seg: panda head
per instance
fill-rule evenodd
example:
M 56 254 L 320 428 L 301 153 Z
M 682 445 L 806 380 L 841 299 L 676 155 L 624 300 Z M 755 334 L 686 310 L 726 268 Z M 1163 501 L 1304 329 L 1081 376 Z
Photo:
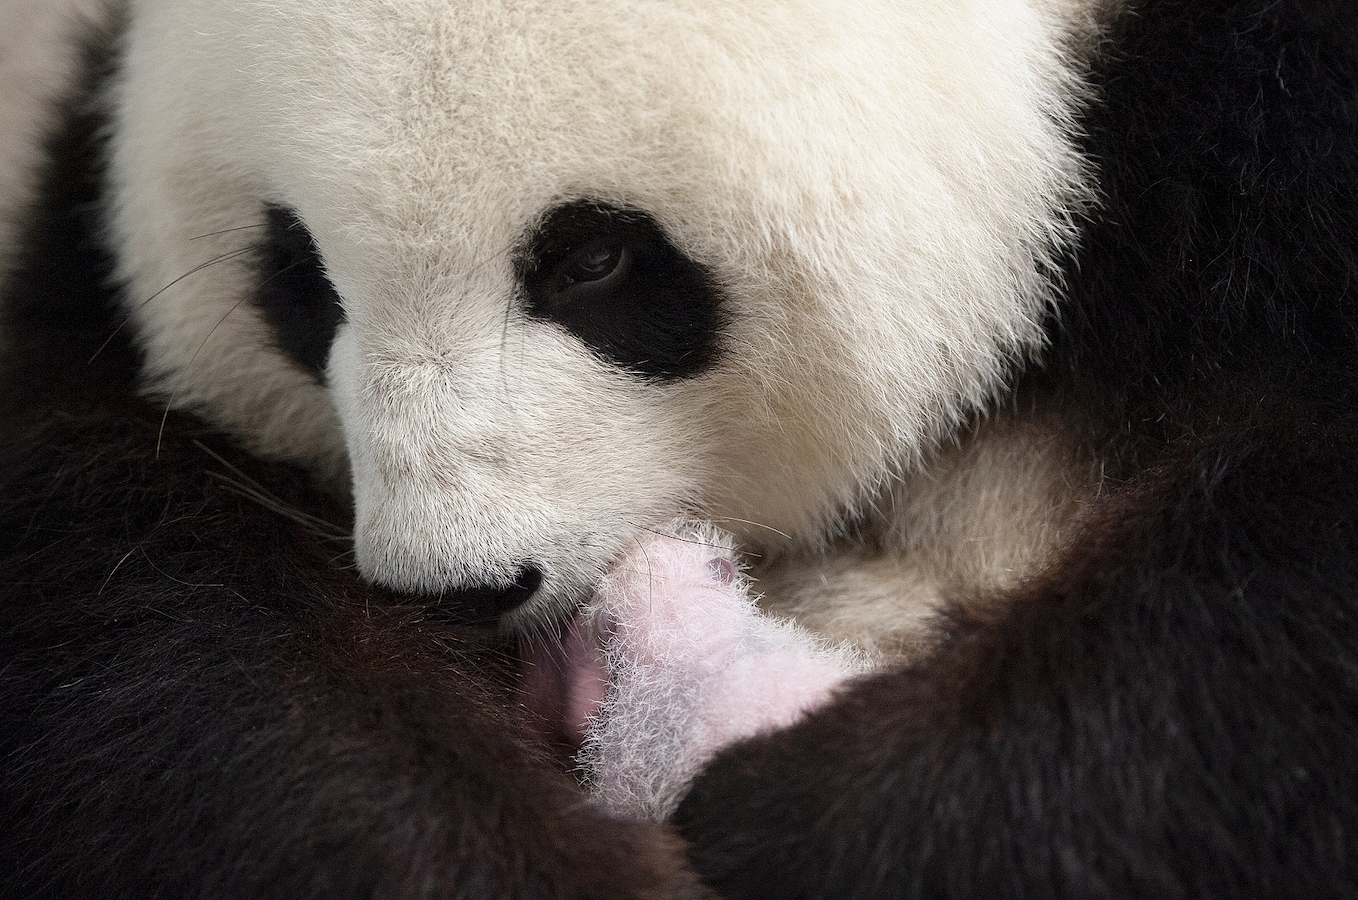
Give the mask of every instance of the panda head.
M 960 420 L 995 396 L 1014 363 L 1037 348 L 1051 295 L 1048 273 L 1070 230 L 1067 212 L 1083 199 L 1082 170 L 1068 134 L 1080 89 L 1069 53 L 1078 3 L 960 0 L 950 3 L 482 0 L 134 0 L 114 106 L 108 219 L 152 391 L 215 420 L 265 455 L 295 459 L 353 487 L 358 566 L 367 578 L 403 591 L 535 588 L 509 624 L 561 616 L 638 535 L 679 515 L 708 517 L 755 544 L 774 534 L 812 541 L 856 509 Z

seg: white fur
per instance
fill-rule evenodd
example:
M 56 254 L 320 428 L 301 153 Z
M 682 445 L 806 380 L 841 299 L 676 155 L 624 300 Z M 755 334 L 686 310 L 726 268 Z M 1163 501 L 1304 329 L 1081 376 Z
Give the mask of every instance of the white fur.
M 1052 252 L 1068 239 L 1068 212 L 1088 200 L 1068 131 L 1081 88 L 1066 49 L 1092 4 L 1022 0 L 728 2 L 707 0 L 134 0 L 127 72 L 118 89 L 111 221 L 153 390 L 213 417 L 266 454 L 304 460 L 332 479 L 352 470 L 359 568 L 369 577 L 397 587 L 431 589 L 505 581 L 525 562 L 545 569 L 544 589 L 520 618 L 555 616 L 588 591 L 635 535 L 680 513 L 716 519 L 753 547 L 779 532 L 811 545 L 919 465 L 935 443 L 999 392 L 1011 367 L 1038 346 Z M 517 241 L 555 203 L 583 197 L 644 209 L 724 286 L 729 324 L 718 365 L 699 377 L 668 384 L 645 383 L 603 362 L 563 330 L 523 316 L 509 260 Z M 273 349 L 248 298 L 252 276 L 244 257 L 211 262 L 251 243 L 266 200 L 294 206 L 314 234 L 347 312 L 322 388 Z

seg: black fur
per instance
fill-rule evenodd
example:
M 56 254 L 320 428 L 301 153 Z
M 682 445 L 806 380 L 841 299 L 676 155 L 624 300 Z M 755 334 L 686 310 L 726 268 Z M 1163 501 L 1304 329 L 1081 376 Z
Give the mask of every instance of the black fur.
M 638 211 L 618 209 L 593 202 L 579 201 L 554 208 L 534 230 L 516 263 L 531 315 L 562 325 L 587 346 L 615 364 L 650 378 L 672 380 L 700 374 L 716 361 L 723 322 L 720 291 L 710 274 L 675 247 L 652 218 Z M 597 281 L 580 280 L 570 274 L 591 251 L 601 247 L 612 248 L 618 265 Z
M 83 54 L 79 82 L 73 88 L 46 149 L 41 201 L 35 205 L 18 240 L 11 267 L 0 286 L 0 372 L 0 399 L 16 410 L 45 407 L 55 396 L 88 395 L 91 400 L 120 397 L 129 390 L 137 363 L 126 340 L 118 340 L 124 323 L 108 324 L 117 303 L 113 257 L 101 240 L 102 225 L 99 213 L 104 171 L 104 139 L 109 123 L 98 93 L 117 67 L 115 46 L 120 24 L 113 23 L 90 40 Z
M 1079 537 L 1041 579 L 993 603 L 970 601 L 949 612 L 943 646 L 926 662 L 874 681 L 792 731 L 729 749 L 698 781 L 676 816 L 702 875 L 729 897 L 1343 898 L 1358 892 L 1358 573 L 1358 393 L 1358 5 L 1334 2 L 1167 0 L 1140 4 L 1124 19 L 1094 77 L 1100 92 L 1084 123 L 1106 201 L 1068 268 L 1068 295 L 1044 369 L 1032 374 L 1022 393 L 1052 398 L 1096 423 L 1095 448 L 1113 477 Z
M 8 898 L 525 898 L 704 897 L 685 868 L 679 843 L 662 828 L 609 821 L 586 805 L 576 784 L 534 746 L 513 693 L 512 660 L 495 637 L 458 624 L 455 610 L 397 598 L 359 583 L 346 563 L 342 510 L 328 509 L 298 473 L 250 460 L 200 423 L 155 409 L 130 393 L 137 362 L 111 305 L 110 264 L 96 237 L 101 127 L 90 78 L 51 143 L 52 157 L 24 253 L 3 297 L 6 354 L 0 418 L 0 896 Z M 112 38 L 103 38 L 90 61 L 107 60 Z
M 575 783 L 533 748 L 512 695 L 509 660 L 496 642 L 451 621 L 447 610 L 400 601 L 358 583 L 338 547 L 249 497 L 260 488 L 314 515 L 314 500 L 295 473 L 263 469 L 190 421 L 171 417 L 161 433 L 158 411 L 61 406 L 38 421 L 6 411 L 0 454 L 0 534 L 5 562 L 0 591 L 5 626 L 0 642 L 0 895 L 17 898 L 656 897 L 697 896 L 676 843 L 660 830 L 608 821 L 586 806 Z M 248 482 L 232 466 L 249 467 Z
M 266 210 L 265 235 L 259 246 L 259 285 L 255 300 L 272 326 L 280 348 L 303 367 L 318 375 L 323 372 L 336 331 L 345 318 L 339 296 L 327 275 L 318 249 L 310 232 L 294 212 L 279 206 L 269 206 Z

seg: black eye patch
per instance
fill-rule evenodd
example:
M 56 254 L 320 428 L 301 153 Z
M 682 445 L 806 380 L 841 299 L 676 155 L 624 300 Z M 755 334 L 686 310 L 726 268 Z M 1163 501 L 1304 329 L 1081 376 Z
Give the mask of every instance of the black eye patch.
M 675 247 L 652 218 L 645 213 L 581 200 L 552 209 L 530 233 L 514 264 L 525 293 L 529 315 L 559 324 L 587 346 L 620 367 L 647 377 L 670 381 L 698 374 L 716 361 L 723 322 L 720 291 L 709 273 Z
M 323 371 L 336 331 L 344 316 L 339 296 L 325 273 L 321 257 L 311 234 L 296 214 L 286 208 L 271 205 L 266 208 L 267 221 L 265 235 L 258 247 L 258 284 L 255 300 L 272 327 L 280 348 L 301 365 L 318 374 Z

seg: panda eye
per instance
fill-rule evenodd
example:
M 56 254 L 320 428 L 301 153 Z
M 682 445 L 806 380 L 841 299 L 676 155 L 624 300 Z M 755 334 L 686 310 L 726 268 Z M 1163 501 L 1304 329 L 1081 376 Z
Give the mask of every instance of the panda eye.
M 593 351 L 620 367 L 640 375 L 668 380 L 699 373 L 715 359 L 722 320 L 719 292 L 708 272 L 673 245 L 653 218 L 644 213 L 581 200 L 550 210 L 527 237 L 514 262 L 530 316 L 560 325 Z

